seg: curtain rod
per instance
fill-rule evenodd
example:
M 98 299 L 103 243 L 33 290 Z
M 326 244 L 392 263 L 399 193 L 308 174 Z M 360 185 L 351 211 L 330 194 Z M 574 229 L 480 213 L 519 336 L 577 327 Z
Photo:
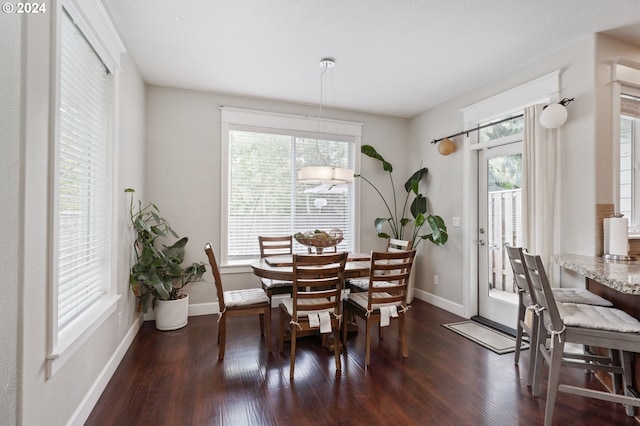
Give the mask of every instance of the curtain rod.
M 478 131 L 481 129 L 499 124 L 508 121 L 516 119 L 524 116 L 524 114 L 521 114 L 509 117 L 497 121 L 482 125 L 483 126 L 478 126 L 472 129 L 464 130 L 455 134 L 450 135 L 439 139 L 433 139 L 430 143 L 435 144 L 445 139 L 454 137 L 459 136 L 465 134 L 468 136 L 468 132 Z

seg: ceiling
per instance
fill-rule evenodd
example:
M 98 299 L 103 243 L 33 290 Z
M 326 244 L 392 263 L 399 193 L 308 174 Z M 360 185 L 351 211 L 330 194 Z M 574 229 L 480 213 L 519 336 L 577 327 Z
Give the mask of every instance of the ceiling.
M 640 0 L 634 0 L 327 0 L 102 0 L 145 81 L 152 84 L 316 105 L 320 102 L 320 59 L 334 57 L 337 65 L 326 75 L 325 106 L 400 117 L 410 117 L 505 74 L 511 70 L 594 33 L 603 32 L 640 45 Z

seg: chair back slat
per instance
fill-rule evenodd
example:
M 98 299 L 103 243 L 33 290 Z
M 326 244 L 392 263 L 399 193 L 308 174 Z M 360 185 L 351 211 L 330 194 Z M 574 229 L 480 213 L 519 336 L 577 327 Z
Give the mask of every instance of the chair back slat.
M 387 246 L 386 251 L 391 252 L 408 251 L 412 249 L 412 241 L 389 238 L 387 241 Z
M 540 256 L 530 254 L 523 250 L 522 254 L 529 276 L 531 285 L 537 302 L 544 310 L 549 315 L 544 315 L 545 324 L 551 323 L 552 329 L 558 331 L 563 329 L 564 325 L 557 306 L 543 263 Z
M 298 314 L 308 311 L 331 309 L 335 315 L 339 315 L 342 290 L 344 286 L 344 270 L 347 258 L 347 252 L 333 254 L 311 255 L 293 254 L 293 318 L 298 319 Z
M 524 263 L 523 254 L 523 249 L 520 247 L 514 247 L 505 242 L 505 246 L 510 263 L 514 276 L 514 280 L 519 292 L 524 293 L 526 301 L 534 306 L 537 302 L 535 294 L 530 282 L 529 273 Z
M 258 236 L 258 238 L 260 249 L 260 257 L 262 258 L 272 256 L 292 255 L 293 244 L 291 235 L 286 236 Z
M 410 251 L 386 252 L 372 252 L 371 256 L 371 260 L 368 295 L 368 310 L 371 310 L 373 305 L 385 303 L 399 303 L 406 308 L 406 296 L 409 278 L 416 251 L 411 249 Z
M 224 294 L 221 277 L 218 265 L 212 247 L 210 243 L 205 243 L 205 251 L 209 261 L 214 278 L 215 285 L 218 298 L 219 308 L 221 312 L 225 310 L 225 305 Z

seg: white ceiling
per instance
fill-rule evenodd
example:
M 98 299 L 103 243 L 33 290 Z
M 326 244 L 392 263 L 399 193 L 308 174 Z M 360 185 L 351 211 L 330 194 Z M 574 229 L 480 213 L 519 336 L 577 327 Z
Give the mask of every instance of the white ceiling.
M 327 81 L 327 106 L 407 118 L 479 86 L 552 51 L 594 33 L 610 30 L 609 34 L 640 45 L 640 0 L 249 0 L 103 0 L 124 42 L 146 82 L 153 84 L 317 105 L 320 100 L 320 60 L 325 56 L 335 57 L 336 64 Z

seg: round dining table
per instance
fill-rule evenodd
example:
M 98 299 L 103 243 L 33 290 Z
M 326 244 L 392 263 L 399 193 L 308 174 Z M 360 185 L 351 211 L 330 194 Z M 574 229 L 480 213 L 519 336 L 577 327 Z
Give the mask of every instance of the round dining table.
M 251 264 L 254 274 L 262 278 L 285 281 L 292 281 L 293 277 L 292 256 L 288 255 L 282 256 L 274 256 L 262 258 L 254 260 Z M 368 277 L 370 270 L 370 255 L 367 253 L 349 253 L 345 269 L 345 279 L 363 277 Z

